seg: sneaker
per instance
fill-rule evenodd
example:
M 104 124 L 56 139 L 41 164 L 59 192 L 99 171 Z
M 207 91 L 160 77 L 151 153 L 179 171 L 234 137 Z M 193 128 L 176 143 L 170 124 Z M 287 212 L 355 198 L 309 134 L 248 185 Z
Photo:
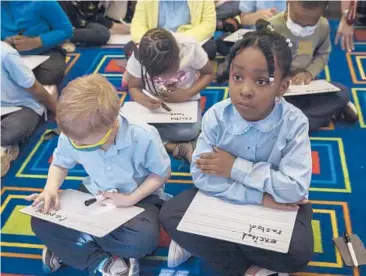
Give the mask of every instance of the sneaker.
M 76 48 L 75 44 L 71 42 L 65 42 L 62 46 L 62 47 L 67 53 L 71 53 L 75 52 Z
M 272 271 L 271 271 L 267 269 L 261 268 L 257 266 L 253 265 L 254 266 L 251 266 L 245 274 L 245 276 L 289 276 L 289 274 L 285 273 L 279 273 Z
M 192 160 L 192 156 L 195 148 L 195 142 L 191 141 L 193 142 L 183 143 L 178 143 L 174 149 L 172 153 L 173 157 L 177 159 L 186 159 L 190 164 Z
M 354 123 L 358 121 L 358 114 L 357 110 L 355 106 L 352 102 L 348 102 L 346 106 L 341 110 L 341 118 L 346 121 L 350 123 Z
M 9 170 L 10 168 L 10 163 L 16 159 L 18 159 L 17 158 L 19 154 L 19 147 L 17 144 L 15 145 L 5 147 L 1 147 L 1 177 L 5 176 Z
M 168 259 L 167 264 L 169 268 L 175 268 L 187 261 L 192 255 L 191 253 L 190 253 L 180 246 L 173 240 L 172 240 L 169 247 L 168 255 Z
M 104 264 L 101 270 L 102 275 L 105 276 L 139 276 L 139 263 L 137 259 L 133 259 L 133 258 L 129 259 L 130 267 L 125 261 L 125 260 L 118 257 L 110 257 Z
M 62 261 L 50 250 L 46 247 L 45 247 L 42 252 L 42 258 L 43 268 L 44 272 L 48 274 L 57 271 L 62 265 Z

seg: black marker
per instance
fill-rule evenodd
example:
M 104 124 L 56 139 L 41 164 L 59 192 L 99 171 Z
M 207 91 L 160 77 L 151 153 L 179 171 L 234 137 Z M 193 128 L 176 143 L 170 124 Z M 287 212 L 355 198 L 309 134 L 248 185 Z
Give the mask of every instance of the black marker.
M 84 200 L 84 205 L 88 207 L 89 206 L 96 202 L 98 202 L 104 200 L 105 198 L 102 193 L 101 193 L 97 195 L 93 198 L 89 199 L 85 201 Z M 119 192 L 116 190 L 118 189 L 111 189 L 109 190 L 108 191 L 108 192 L 115 193 Z

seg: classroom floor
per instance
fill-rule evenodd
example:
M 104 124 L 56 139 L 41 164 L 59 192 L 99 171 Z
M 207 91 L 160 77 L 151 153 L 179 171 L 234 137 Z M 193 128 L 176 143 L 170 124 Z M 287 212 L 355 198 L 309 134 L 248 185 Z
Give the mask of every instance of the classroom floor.
M 366 227 L 364 199 L 366 195 L 366 76 L 363 68 L 366 68 L 366 36 L 359 36 L 355 53 L 346 54 L 334 45 L 329 67 L 322 76 L 332 80 L 341 82 L 349 86 L 351 99 L 356 105 L 360 114 L 360 122 L 353 126 L 347 126 L 341 123 L 331 124 L 312 136 L 313 176 L 310 195 L 314 211 L 313 222 L 315 255 L 305 272 L 297 274 L 310 276 L 321 275 L 352 275 L 359 276 L 366 275 L 366 267 L 352 270 L 344 266 L 342 260 L 331 239 L 340 235 L 346 230 L 357 234 L 366 242 Z M 45 140 L 43 135 L 56 125 L 47 123 L 36 131 L 27 144 L 23 147 L 20 157 L 13 163 L 10 171 L 2 180 L 1 198 L 2 202 L 1 211 L 1 275 L 43 275 L 41 264 L 41 251 L 43 246 L 31 230 L 28 217 L 19 213 L 19 209 L 28 204 L 23 197 L 39 190 L 44 186 L 51 155 L 58 139 Z M 123 71 L 118 65 L 118 60 L 124 60 L 122 47 L 105 47 L 101 48 L 76 49 L 78 51 L 67 56 L 68 69 L 63 85 L 74 78 L 85 74 L 100 73 L 107 77 L 118 89 L 121 102 L 130 100 L 129 94 L 120 88 Z M 166 268 L 167 249 L 163 246 L 142 261 L 142 275 L 201 275 L 198 259 L 191 259 L 174 272 Z M 182 166 L 180 161 L 172 159 L 172 176 L 167 185 L 167 192 L 174 194 L 191 187 L 192 183 L 187 163 Z M 205 110 L 217 102 L 227 98 L 228 94 L 227 86 L 222 86 L 214 83 L 202 93 L 202 105 Z M 63 188 L 77 188 L 85 174 L 81 167 L 77 167 L 71 171 Z M 70 268 L 65 268 L 54 275 L 86 275 L 86 273 L 76 271 Z

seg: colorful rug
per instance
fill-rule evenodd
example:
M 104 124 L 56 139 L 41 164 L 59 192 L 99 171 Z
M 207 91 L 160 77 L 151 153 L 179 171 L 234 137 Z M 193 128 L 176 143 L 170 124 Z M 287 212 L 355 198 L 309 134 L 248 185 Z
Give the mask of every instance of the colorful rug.
M 342 235 L 345 230 L 359 235 L 362 240 L 366 241 L 366 227 L 364 198 L 366 194 L 366 87 L 366 76 L 364 70 L 366 63 L 366 45 L 358 44 L 354 53 L 346 54 L 337 47 L 333 47 L 329 68 L 325 70 L 323 77 L 346 84 L 350 88 L 351 98 L 356 105 L 360 114 L 360 122 L 353 126 L 347 126 L 341 123 L 331 124 L 312 136 L 313 175 L 310 196 L 315 211 L 312 224 L 315 237 L 314 247 L 316 254 L 306 270 L 298 275 L 353 275 L 357 276 L 366 275 L 366 268 L 352 269 L 345 267 L 340 256 L 333 243 L 332 238 Z M 45 184 L 47 172 L 53 150 L 56 146 L 57 138 L 45 141 L 42 136 L 56 125 L 51 123 L 47 123 L 36 131 L 27 144 L 23 147 L 20 157 L 14 162 L 7 176 L 2 179 L 1 204 L 1 247 L 2 275 L 43 275 L 41 264 L 41 256 L 42 244 L 32 232 L 28 217 L 19 213 L 19 209 L 28 204 L 24 198 L 31 193 L 40 191 Z M 121 102 L 130 100 L 129 94 L 121 89 L 121 80 L 123 73 L 118 61 L 125 59 L 122 46 L 98 48 L 78 49 L 76 53 L 69 54 L 67 58 L 68 69 L 63 85 L 78 76 L 93 73 L 104 74 L 117 88 Z M 158 275 L 164 271 L 168 275 L 200 275 L 199 260 L 193 258 L 175 271 L 166 268 L 167 249 L 163 246 L 142 260 L 142 275 Z M 192 183 L 188 165 L 181 166 L 180 161 L 172 159 L 172 176 L 167 185 L 167 192 L 174 194 L 191 187 Z M 202 93 L 202 102 L 203 110 L 228 97 L 228 88 L 214 83 Z M 76 167 L 69 174 L 63 188 L 77 188 L 86 174 L 81 167 Z M 87 275 L 85 273 L 66 268 L 54 274 L 57 275 Z

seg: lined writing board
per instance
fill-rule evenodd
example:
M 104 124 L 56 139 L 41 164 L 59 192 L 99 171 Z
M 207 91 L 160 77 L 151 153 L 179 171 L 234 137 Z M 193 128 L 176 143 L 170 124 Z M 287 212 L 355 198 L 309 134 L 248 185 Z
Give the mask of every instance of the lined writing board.
M 177 229 L 181 231 L 241 244 L 278 252 L 284 253 L 288 252 L 294 226 L 297 214 L 297 211 L 284 211 L 276 210 L 254 205 L 240 205 L 231 203 L 215 197 L 210 196 L 201 192 L 198 192 L 189 207 L 181 221 Z

